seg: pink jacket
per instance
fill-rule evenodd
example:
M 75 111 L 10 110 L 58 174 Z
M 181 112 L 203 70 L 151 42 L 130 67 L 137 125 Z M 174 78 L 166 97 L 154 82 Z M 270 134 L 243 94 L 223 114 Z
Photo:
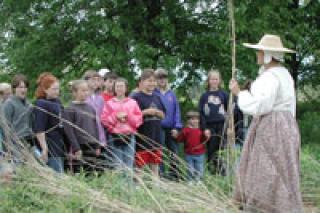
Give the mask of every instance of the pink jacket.
M 143 116 L 141 111 L 136 101 L 128 97 L 122 100 L 119 100 L 114 97 L 105 103 L 103 111 L 101 115 L 101 121 L 103 125 L 107 128 L 110 133 L 117 134 L 126 134 L 126 135 L 130 134 L 135 133 L 138 127 L 142 124 L 143 120 Z M 120 112 L 124 112 L 127 113 L 127 120 L 125 123 L 121 122 L 117 119 L 116 114 Z

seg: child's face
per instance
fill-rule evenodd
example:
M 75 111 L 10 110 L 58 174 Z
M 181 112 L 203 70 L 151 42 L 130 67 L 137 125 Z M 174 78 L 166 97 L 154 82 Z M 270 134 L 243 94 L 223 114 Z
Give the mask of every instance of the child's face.
M 168 78 L 164 77 L 160 77 L 162 78 L 157 78 L 157 84 L 159 88 L 166 88 L 168 84 Z
M 99 77 L 98 83 L 98 87 L 99 89 L 103 89 L 104 82 L 104 78 L 103 77 Z
M 89 87 L 92 91 L 96 91 L 99 87 L 100 77 L 92 77 L 88 79 L 88 85 Z
M 47 99 L 51 99 L 58 98 L 59 96 L 59 92 L 60 88 L 59 86 L 59 82 L 54 82 L 46 91 L 45 89 L 46 97 Z
M 193 117 L 189 119 L 189 124 L 194 128 L 198 128 L 199 126 L 199 118 L 197 117 Z
M 109 79 L 111 78 L 107 79 L 104 81 L 104 84 L 105 90 L 111 93 L 112 93 L 113 87 L 115 80 L 116 79 Z
M 152 76 L 150 77 L 149 78 L 144 80 L 140 83 L 142 83 L 143 90 L 149 93 L 153 92 L 156 86 L 156 81 L 155 77 Z
M 220 78 L 218 74 L 214 74 L 210 75 L 208 81 L 210 90 L 211 89 L 218 89 L 219 87 L 220 82 Z
M 89 95 L 89 88 L 87 83 L 83 83 L 78 86 L 77 90 L 73 92 L 74 97 L 75 101 L 84 102 L 87 98 Z
M 28 89 L 23 81 L 21 81 L 17 87 L 15 89 L 15 95 L 20 98 L 24 99 L 26 97 Z
M 127 87 L 126 89 L 126 84 L 124 82 L 118 81 L 119 82 L 115 82 L 115 95 L 118 97 L 124 97 L 126 93 Z
M 5 100 L 9 98 L 12 94 L 12 89 L 10 88 L 6 88 L 8 89 L 3 90 L 2 99 Z

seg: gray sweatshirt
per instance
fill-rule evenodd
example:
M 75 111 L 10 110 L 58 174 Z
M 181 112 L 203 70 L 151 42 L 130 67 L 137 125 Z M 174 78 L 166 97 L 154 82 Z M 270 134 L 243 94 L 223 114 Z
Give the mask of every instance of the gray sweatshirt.
M 9 127 L 16 133 L 19 138 L 23 138 L 32 136 L 32 107 L 31 103 L 16 96 L 10 96 L 12 97 L 8 98 L 2 106 L 2 110 L 3 112 Z

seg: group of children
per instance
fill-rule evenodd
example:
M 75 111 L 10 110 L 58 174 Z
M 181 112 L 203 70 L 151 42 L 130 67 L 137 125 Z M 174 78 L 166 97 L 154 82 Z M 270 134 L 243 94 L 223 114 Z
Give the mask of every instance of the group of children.
M 187 120 L 185 127 L 182 126 L 179 102 L 173 91 L 169 88 L 167 71 L 163 69 L 144 69 L 139 79 L 137 88 L 130 93 L 127 80 L 111 72 L 101 73 L 94 70 L 87 70 L 82 79 L 71 81 L 69 85 L 72 92 L 72 99 L 66 108 L 59 99 L 60 85 L 58 79 L 50 73 L 42 73 L 37 80 L 36 99 L 33 106 L 27 99 L 27 92 L 30 84 L 25 76 L 19 74 L 13 77 L 11 85 L 0 83 L 0 99 L 1 117 L 5 118 L 6 124 L 27 147 L 32 148 L 37 157 L 43 162 L 56 171 L 62 173 L 66 167 L 73 172 L 100 170 L 111 167 L 126 171 L 132 171 L 136 167 L 138 173 L 144 166 L 149 166 L 154 176 L 163 176 L 168 168 L 168 177 L 178 179 L 178 142 L 184 143 L 185 157 L 188 168 L 188 180 L 200 181 L 203 176 L 206 152 L 209 168 L 218 169 L 218 151 L 224 146 L 224 140 L 222 135 L 228 102 L 228 95 L 220 88 L 221 80 L 219 72 L 215 71 L 209 72 L 207 83 L 207 90 L 200 98 L 198 110 L 190 111 L 186 114 Z M 11 150 L 9 144 L 16 144 L 6 140 L 6 129 L 3 126 L 0 130 L 0 147 L 2 158 Z M 169 156 L 169 166 L 164 166 L 163 162 L 164 154 Z M 14 93 L 10 95 L 11 86 Z

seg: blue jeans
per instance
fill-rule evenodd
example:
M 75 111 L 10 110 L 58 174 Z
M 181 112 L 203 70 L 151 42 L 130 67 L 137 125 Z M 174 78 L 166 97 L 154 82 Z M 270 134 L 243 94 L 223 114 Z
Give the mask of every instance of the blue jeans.
M 126 136 L 120 136 L 124 138 L 124 140 L 130 140 L 130 142 L 128 143 L 119 143 L 118 145 L 116 140 L 113 144 L 113 148 L 114 158 L 113 156 L 115 166 L 116 168 L 125 170 L 126 169 L 132 170 L 133 168 L 134 159 L 135 151 L 135 146 L 136 142 L 135 137 L 134 135 L 130 135 Z
M 204 166 L 205 156 L 204 154 L 198 155 L 191 155 L 185 154 L 185 159 L 187 163 L 188 167 L 188 179 L 189 181 L 194 180 L 198 181 L 203 177 L 204 171 Z
M 48 160 L 47 165 L 54 170 L 59 173 L 63 173 L 64 171 L 64 158 L 62 157 L 49 157 Z

